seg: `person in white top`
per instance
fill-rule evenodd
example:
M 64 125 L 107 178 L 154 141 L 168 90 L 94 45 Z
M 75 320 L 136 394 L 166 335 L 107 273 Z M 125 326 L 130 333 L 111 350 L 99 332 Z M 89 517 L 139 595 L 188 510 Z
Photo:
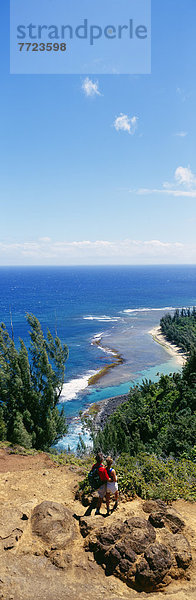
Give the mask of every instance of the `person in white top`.
M 106 468 L 108 475 L 112 481 L 106 483 L 106 499 L 107 513 L 109 516 L 110 512 L 110 498 L 111 494 L 115 496 L 115 503 L 113 509 L 114 511 L 118 506 L 119 494 L 118 489 L 117 476 L 115 470 L 112 468 L 113 460 L 109 455 L 106 460 L 107 467 Z

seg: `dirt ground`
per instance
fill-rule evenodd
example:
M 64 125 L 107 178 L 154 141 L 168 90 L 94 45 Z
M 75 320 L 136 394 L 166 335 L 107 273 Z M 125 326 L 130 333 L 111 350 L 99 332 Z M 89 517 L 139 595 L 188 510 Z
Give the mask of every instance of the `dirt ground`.
M 181 500 L 173 503 L 174 508 L 181 514 L 187 524 L 185 534 L 191 545 L 193 560 L 192 565 L 189 571 L 190 581 L 186 580 L 174 581 L 162 592 L 144 593 L 138 593 L 113 576 L 107 577 L 102 568 L 94 560 L 92 554 L 84 551 L 84 540 L 80 534 L 78 521 L 76 520 L 77 535 L 72 545 L 71 554 L 71 561 L 65 570 L 55 567 L 46 556 L 46 550 L 41 540 L 32 535 L 30 517 L 35 506 L 45 500 L 61 503 L 74 514 L 82 516 L 86 510 L 79 501 L 74 500 L 78 480 L 83 476 L 77 466 L 56 466 L 46 454 L 38 454 L 34 456 L 20 456 L 12 454 L 8 454 L 6 450 L 0 449 L 0 600 L 61 600 L 110 600 L 137 600 L 141 599 L 158 600 L 196 600 L 196 505 Z M 118 517 L 124 519 L 129 515 L 144 516 L 141 499 L 136 499 L 121 505 L 118 511 Z M 21 529 L 23 533 L 15 547 L 5 550 L 3 540 L 8 539 L 12 532 Z M 109 518 L 111 524 L 114 518 L 112 514 Z M 101 513 L 106 514 L 105 505 Z

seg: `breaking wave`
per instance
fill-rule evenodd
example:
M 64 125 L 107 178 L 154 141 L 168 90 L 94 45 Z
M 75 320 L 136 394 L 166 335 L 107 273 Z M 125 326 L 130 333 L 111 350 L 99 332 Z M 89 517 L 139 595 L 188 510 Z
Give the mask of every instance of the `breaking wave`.
M 84 375 L 78 378 L 73 379 L 65 383 L 64 383 L 61 395 L 59 401 L 61 403 L 65 403 L 73 400 L 76 399 L 79 393 L 84 391 L 88 386 L 88 382 L 90 378 L 98 372 L 97 370 L 90 370 Z

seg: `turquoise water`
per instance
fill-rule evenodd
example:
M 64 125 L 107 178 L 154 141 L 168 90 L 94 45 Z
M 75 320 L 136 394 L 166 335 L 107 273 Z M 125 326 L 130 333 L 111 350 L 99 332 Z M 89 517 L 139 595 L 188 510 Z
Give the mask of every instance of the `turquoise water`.
M 178 361 L 174 358 L 169 358 L 168 354 L 168 360 L 164 363 L 157 365 L 156 366 L 142 371 L 139 377 L 116 385 L 91 389 L 87 395 L 83 395 L 83 399 L 80 397 L 80 410 L 85 410 L 92 404 L 107 399 L 129 393 L 130 388 L 137 384 L 141 384 L 143 379 L 150 379 L 155 382 L 159 380 L 160 373 L 164 374 L 168 374 L 181 371 Z M 60 451 L 71 449 L 72 451 L 76 450 L 80 435 L 88 448 L 92 447 L 90 436 L 88 431 L 84 431 L 80 418 L 73 415 L 72 419 L 69 425 L 69 429 L 68 433 L 57 445 L 57 449 Z
M 25 319 L 25 312 L 32 312 L 39 318 L 45 333 L 48 327 L 54 334 L 56 327 L 62 342 L 67 342 L 69 349 L 69 359 L 66 365 L 66 377 L 61 400 L 70 425 L 69 434 L 62 442 L 63 447 L 75 446 L 81 427 L 78 417 L 80 411 L 93 402 L 127 392 L 132 383 L 146 377 L 154 379 L 157 372 L 171 372 L 179 368 L 164 348 L 154 342 L 148 331 L 158 324 L 162 314 L 178 307 L 196 305 L 196 266 L 149 266 L 147 267 L 46 267 L 0 268 L 0 318 L 10 330 L 10 307 L 12 312 L 15 341 L 17 345 L 20 336 L 29 345 L 28 328 Z M 124 363 L 111 371 L 94 387 L 88 387 L 88 378 L 111 361 L 113 356 L 108 351 L 112 348 L 118 349 L 124 358 Z M 101 341 L 102 349 L 95 345 L 93 341 L 98 335 Z

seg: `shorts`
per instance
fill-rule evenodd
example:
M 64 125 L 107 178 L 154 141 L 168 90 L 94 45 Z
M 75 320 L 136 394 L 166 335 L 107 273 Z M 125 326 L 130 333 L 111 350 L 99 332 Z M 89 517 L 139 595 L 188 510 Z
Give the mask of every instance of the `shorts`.
M 97 491 L 99 495 L 99 497 L 103 499 L 106 493 L 106 484 L 104 484 L 100 486 L 97 490 Z
M 118 483 L 113 481 L 112 482 L 108 482 L 107 485 L 107 492 L 112 493 L 110 494 L 115 494 L 118 490 Z

